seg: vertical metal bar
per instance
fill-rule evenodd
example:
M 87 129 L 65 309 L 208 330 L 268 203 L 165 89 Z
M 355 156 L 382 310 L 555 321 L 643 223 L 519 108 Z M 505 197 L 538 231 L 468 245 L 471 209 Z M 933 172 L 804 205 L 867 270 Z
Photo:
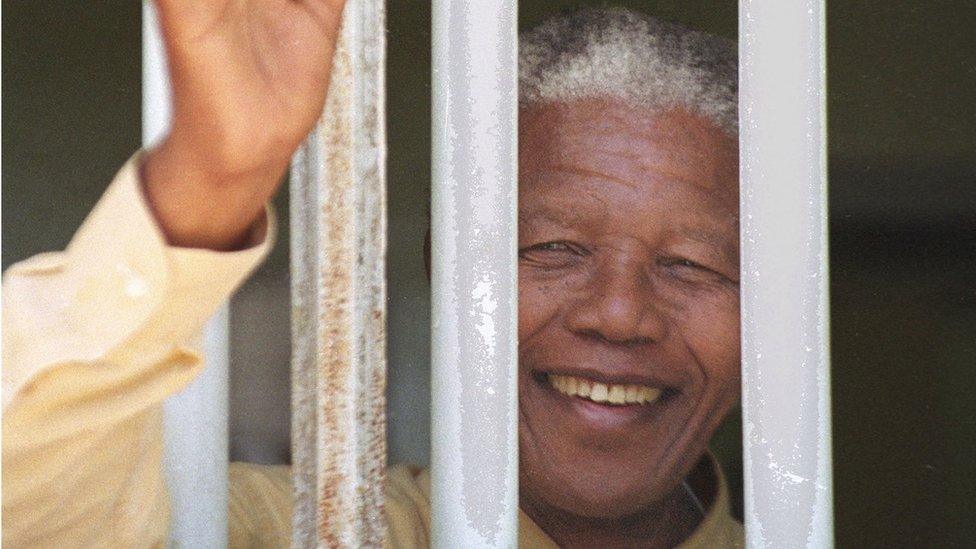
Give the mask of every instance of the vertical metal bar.
M 385 239 L 384 12 L 382 0 L 351 0 L 346 4 L 340 36 L 333 61 L 330 89 L 322 119 L 294 160 L 291 183 L 293 342 L 293 472 L 296 501 L 293 516 L 293 547 L 380 547 L 387 529 L 383 513 L 383 477 L 385 466 Z
M 740 117 L 742 248 L 742 316 L 745 502 L 745 523 L 748 547 L 829 547 L 833 545 L 829 375 L 829 336 L 825 120 L 825 14 L 823 0 L 741 0 L 740 5 Z
M 185 390 L 169 398 L 164 404 L 164 468 L 171 500 L 170 547 L 225 547 L 227 542 L 228 379 L 229 365 L 229 306 L 225 303 L 204 327 L 203 344 L 206 366 L 202 374 Z M 171 100 L 164 47 L 153 3 L 143 2 L 143 145 L 147 148 L 164 136 L 169 126 L 171 114 Z
M 492 2 L 435 0 L 433 4 L 433 41 L 432 324 L 432 392 L 431 533 L 434 548 L 514 547 L 517 539 L 517 292 L 516 288 L 517 164 L 517 13 L 515 0 Z

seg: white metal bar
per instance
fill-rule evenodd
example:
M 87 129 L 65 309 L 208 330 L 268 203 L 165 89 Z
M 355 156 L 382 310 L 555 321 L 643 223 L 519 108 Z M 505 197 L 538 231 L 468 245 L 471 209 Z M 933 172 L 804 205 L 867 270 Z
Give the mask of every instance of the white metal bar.
M 432 254 L 432 377 L 431 534 L 434 548 L 515 547 L 517 540 L 517 292 L 516 288 L 517 166 L 517 12 L 515 0 L 492 2 L 434 0 L 432 16 L 433 74 Z
M 204 328 L 203 343 L 206 369 L 188 388 L 164 402 L 164 469 L 171 501 L 170 547 L 225 547 L 227 543 L 228 379 L 229 365 L 229 306 L 225 303 Z M 148 1 L 143 3 L 143 145 L 147 148 L 164 136 L 169 126 L 171 114 L 171 101 L 164 47 L 154 6 Z
M 829 547 L 833 545 L 829 373 L 829 336 L 825 119 L 824 0 L 741 0 L 740 5 L 740 103 L 743 390 L 745 502 L 745 522 L 748 547 Z
M 294 160 L 291 183 L 293 342 L 292 384 L 294 509 L 293 547 L 381 547 L 387 528 L 383 513 L 383 476 L 385 468 L 385 233 L 384 6 L 382 0 L 352 0 L 346 4 L 340 36 L 334 56 L 329 94 L 322 119 Z

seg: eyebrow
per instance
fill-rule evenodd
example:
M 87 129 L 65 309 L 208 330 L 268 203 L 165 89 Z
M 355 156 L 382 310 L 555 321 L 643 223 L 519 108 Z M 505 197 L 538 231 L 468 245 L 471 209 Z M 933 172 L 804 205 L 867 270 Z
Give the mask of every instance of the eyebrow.
M 697 242 L 715 247 L 732 258 L 736 256 L 734 248 L 725 241 L 724 235 L 716 231 L 692 226 L 675 226 L 675 234 Z M 542 220 L 563 226 L 567 226 L 566 219 L 574 214 L 560 210 L 554 210 L 548 207 L 539 207 L 526 212 L 519 211 L 517 219 L 520 223 Z
M 734 244 L 727 243 L 721 234 L 717 232 L 697 227 L 680 226 L 676 228 L 676 234 L 694 241 L 715 247 L 730 260 L 734 260 L 738 256 Z
M 721 245 L 721 236 L 716 232 L 695 227 L 680 227 L 681 234 L 693 240 L 706 244 Z
M 519 223 L 536 221 L 541 220 L 548 221 L 562 226 L 566 226 L 567 212 L 561 211 L 554 211 L 549 207 L 542 207 L 540 208 L 535 208 L 527 212 L 519 209 L 517 219 Z

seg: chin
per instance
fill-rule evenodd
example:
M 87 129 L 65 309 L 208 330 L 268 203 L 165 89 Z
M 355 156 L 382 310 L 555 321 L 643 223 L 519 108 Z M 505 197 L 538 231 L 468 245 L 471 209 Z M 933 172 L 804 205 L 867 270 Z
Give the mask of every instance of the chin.
M 525 459 L 521 466 L 521 479 L 520 489 L 525 497 L 539 505 L 560 510 L 574 516 L 595 519 L 617 519 L 642 513 L 659 505 L 683 478 L 680 474 L 661 471 L 660 467 L 655 464 L 573 462 L 560 465 L 549 460 L 545 463 L 538 464 L 528 463 L 535 460 Z M 622 475 L 621 471 L 632 471 Z
M 581 490 L 573 490 L 577 492 L 564 501 L 572 508 L 565 508 L 566 511 L 578 516 L 594 519 L 618 519 L 639 514 L 653 507 L 663 499 L 657 495 L 644 490 L 631 487 L 622 487 L 618 489 L 593 489 L 589 487 Z

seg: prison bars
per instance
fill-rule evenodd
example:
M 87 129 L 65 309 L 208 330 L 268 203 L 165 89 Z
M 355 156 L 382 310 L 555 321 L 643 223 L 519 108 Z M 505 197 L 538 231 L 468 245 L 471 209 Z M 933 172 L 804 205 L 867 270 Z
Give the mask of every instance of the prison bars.
M 833 546 L 830 417 L 829 334 L 825 118 L 825 13 L 823 0 L 742 0 L 739 5 L 740 89 L 741 273 L 743 425 L 746 536 L 749 548 L 826 547 Z
M 745 1 L 741 4 L 742 114 L 743 385 L 744 389 L 747 535 L 749 547 L 826 547 L 832 545 L 830 455 L 824 114 L 823 9 L 822 2 L 784 3 Z M 515 333 L 515 309 L 513 244 L 508 258 L 503 253 L 512 236 L 515 225 L 514 165 L 515 123 L 514 5 L 479 6 L 443 1 L 434 3 L 433 268 L 432 536 L 435 547 L 513 546 L 517 535 L 515 387 Z
M 383 513 L 383 481 L 385 465 L 385 256 L 386 228 L 384 74 L 384 5 L 382 0 L 350 0 L 345 7 L 341 31 L 333 60 L 330 89 L 322 118 L 293 161 L 291 181 L 292 264 L 292 436 L 294 503 L 292 547 L 380 547 L 387 527 Z
M 432 368 L 431 528 L 432 544 L 438 548 L 515 547 L 517 541 L 518 491 L 517 480 L 517 300 L 516 275 L 517 145 L 517 12 L 515 0 L 491 2 L 435 0 L 432 5 Z
M 434 157 L 433 220 L 433 360 L 432 536 L 436 547 L 515 546 L 517 509 L 516 343 L 515 243 L 516 173 L 515 3 L 488 9 L 458 3 L 453 22 L 448 2 L 435 3 L 434 150 L 446 152 Z M 385 527 L 382 515 L 384 318 L 383 251 L 384 228 L 382 3 L 370 0 L 349 2 L 334 63 L 329 98 L 323 118 L 292 164 L 293 388 L 293 454 L 296 497 L 293 545 L 302 547 L 320 544 L 349 547 L 380 544 Z
M 826 547 L 832 544 L 824 117 L 824 13 L 822 1 L 788 2 L 745 0 L 740 4 L 743 401 L 747 540 L 750 547 Z M 514 87 L 514 5 L 487 7 L 435 2 L 434 269 L 435 301 L 434 353 L 433 526 L 435 544 L 514 545 L 517 494 L 515 485 L 514 362 L 504 363 L 506 353 L 513 360 L 515 313 L 510 275 L 501 257 L 494 266 L 464 247 L 465 237 L 495 231 L 500 243 L 510 236 L 480 213 L 501 212 L 500 220 L 514 228 L 515 195 L 505 195 L 514 162 L 514 104 L 503 99 Z M 382 375 L 376 361 L 382 345 L 381 321 L 357 326 L 348 319 L 376 309 L 377 301 L 356 302 L 355 281 L 372 284 L 383 246 L 361 223 L 382 225 L 382 219 L 364 217 L 363 203 L 382 213 L 382 13 L 377 5 L 352 1 L 334 71 L 331 110 L 296 160 L 293 187 L 295 322 L 296 547 L 334 540 L 348 545 L 377 542 L 381 534 L 377 472 L 382 455 L 370 441 L 382 440 L 382 416 L 364 403 L 381 401 Z M 173 541 L 186 546 L 222 546 L 226 522 L 222 465 L 227 450 L 208 448 L 175 459 L 176 438 L 167 435 L 167 475 L 174 498 Z M 165 70 L 149 3 L 145 5 L 144 142 L 163 132 L 166 111 Z M 359 273 L 324 271 L 335 241 L 367 245 L 373 267 Z M 373 351 L 360 354 L 327 339 L 324 308 L 330 304 L 342 305 L 338 325 L 346 344 L 370 344 Z M 497 482 L 486 512 L 477 507 L 467 486 L 487 471 Z M 218 379 L 216 396 L 205 400 L 207 413 L 214 412 L 215 440 L 227 445 Z M 360 362 L 335 377 L 322 367 L 340 349 Z M 226 318 L 208 329 L 216 350 L 226 353 Z M 186 421 L 170 413 L 182 406 L 167 403 L 167 433 L 178 433 Z M 485 444 L 460 436 L 468 428 L 488 428 Z M 346 282 L 339 297 L 323 283 L 331 274 Z M 472 389 L 491 372 L 502 375 L 501 385 Z M 325 452 L 328 432 L 339 434 L 335 455 Z M 458 414 L 491 411 L 471 426 Z M 325 388 L 342 403 L 332 408 L 320 401 Z M 344 173 L 345 188 L 331 188 L 336 173 Z M 488 172 L 500 177 L 506 188 L 492 187 Z M 351 261 L 348 248 L 332 259 Z M 469 466 L 485 456 L 486 470 Z M 345 178 L 360 169 L 367 179 Z M 468 189 L 452 188 L 461 181 L 472 182 Z M 201 491 L 200 479 L 215 485 Z
M 187 388 L 168 399 L 163 405 L 164 423 L 164 471 L 171 502 L 171 518 L 168 544 L 172 547 L 225 547 L 227 543 L 227 504 L 229 329 L 229 304 L 225 303 L 208 322 L 203 331 L 203 345 L 206 367 L 201 375 Z M 171 100 L 164 48 L 154 5 L 147 1 L 143 3 L 143 67 L 142 138 L 144 147 L 151 146 L 167 132 L 171 116 Z

